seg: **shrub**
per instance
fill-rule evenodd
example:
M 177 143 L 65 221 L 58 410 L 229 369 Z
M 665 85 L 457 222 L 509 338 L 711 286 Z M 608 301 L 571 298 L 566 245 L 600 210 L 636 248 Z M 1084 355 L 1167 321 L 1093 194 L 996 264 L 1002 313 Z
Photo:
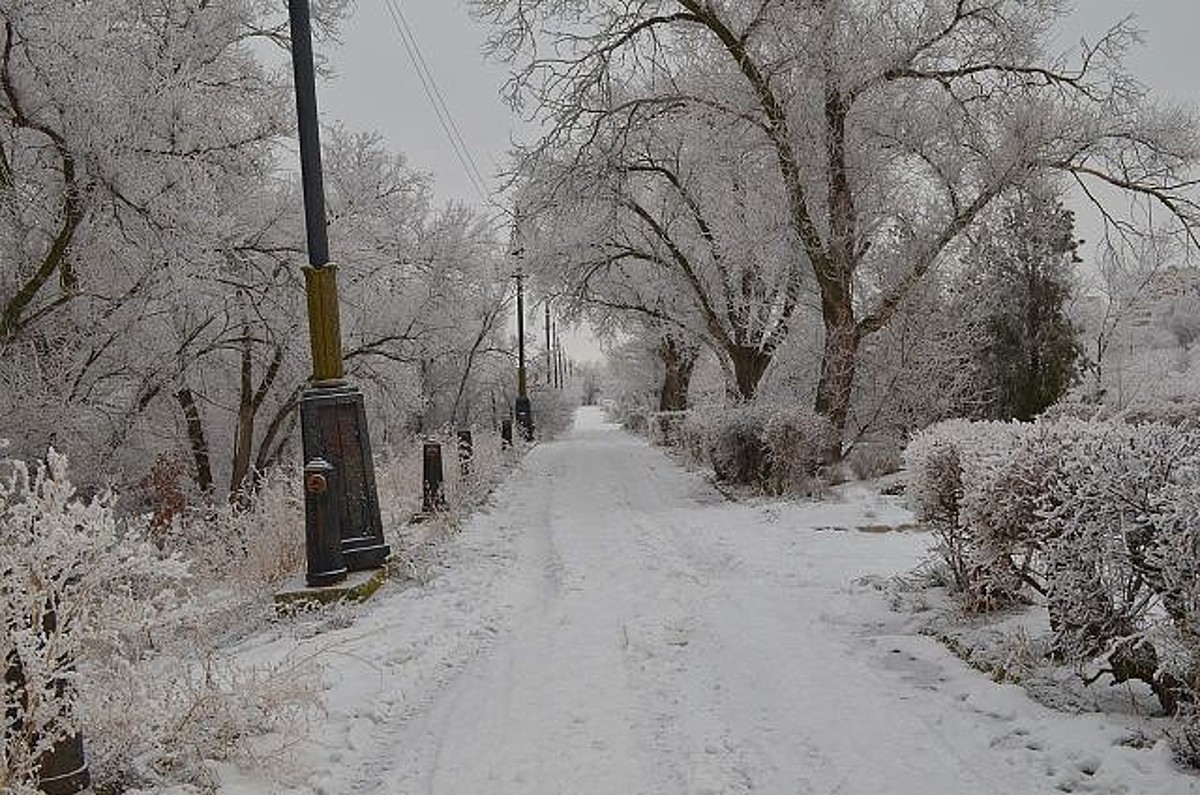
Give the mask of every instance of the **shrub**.
M 5 629 L 1 650 L 8 670 L 19 670 L 25 687 L 6 681 L 4 693 L 4 754 L 0 780 L 7 789 L 36 783 L 41 756 L 55 743 L 80 731 L 88 716 L 78 694 L 88 692 L 90 672 L 101 669 L 127 645 L 138 645 L 175 602 L 174 589 L 187 574 L 178 557 L 163 557 L 149 540 L 147 522 L 120 523 L 113 510 L 114 496 L 108 493 L 89 500 L 78 499 L 68 477 L 66 458 L 50 450 L 46 460 L 31 469 L 22 462 L 3 462 L 9 474 L 0 481 L 0 571 L 4 576 L 0 595 L 0 617 Z
M 709 433 L 708 444 L 708 458 L 718 479 L 736 484 L 765 488 L 769 481 L 769 449 L 764 439 L 767 412 L 751 404 L 727 408 L 716 419 Z
M 774 494 L 793 493 L 809 493 L 817 487 L 823 452 L 828 446 L 833 430 L 826 420 L 803 408 L 750 403 L 731 407 L 707 407 L 690 410 L 686 413 L 659 413 L 654 420 L 662 428 L 651 436 L 680 447 L 693 462 L 712 466 L 717 479 Z
M 681 446 L 683 437 L 683 427 L 689 412 L 683 411 L 660 411 L 649 414 L 647 419 L 648 431 L 648 437 L 653 444 L 661 446 L 676 447 Z
M 961 420 L 951 420 L 933 426 L 914 437 L 904 454 L 909 473 L 908 496 L 916 517 L 932 526 L 938 540 L 936 550 L 946 571 L 945 577 L 967 612 L 984 612 L 1013 604 L 1021 599 L 1022 581 L 1019 550 L 1010 544 L 1002 522 L 972 522 L 988 514 L 991 506 L 987 498 L 990 493 L 979 484 L 999 482 L 999 474 L 1006 456 L 1022 432 L 1020 425 L 998 422 L 972 423 Z
M 764 439 L 768 452 L 769 490 L 775 493 L 794 493 L 807 494 L 819 489 L 818 473 L 822 465 L 825 452 L 836 439 L 835 429 L 828 420 L 807 409 L 798 407 L 775 408 L 768 415 L 763 429 Z
M 1121 421 L 1082 421 L 1065 416 L 1025 426 L 954 422 L 935 426 L 914 439 L 906 453 L 909 469 L 909 494 L 916 514 L 939 532 L 939 553 L 965 609 L 990 610 L 1020 598 L 1022 590 L 1033 589 L 1046 596 L 1054 653 L 1062 660 L 1099 662 L 1115 683 L 1137 678 L 1149 683 L 1167 712 L 1177 711 L 1200 697 L 1200 480 L 1200 433 L 1159 423 L 1134 425 Z

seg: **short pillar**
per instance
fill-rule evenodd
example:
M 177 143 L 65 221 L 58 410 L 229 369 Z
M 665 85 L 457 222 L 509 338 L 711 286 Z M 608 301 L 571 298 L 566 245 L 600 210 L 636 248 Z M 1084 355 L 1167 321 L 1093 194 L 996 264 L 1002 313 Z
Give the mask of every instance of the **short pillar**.
M 442 510 L 446 507 L 443 485 L 444 481 L 441 448 L 439 442 L 425 441 L 423 449 L 423 494 L 422 511 L 427 514 Z
M 336 497 L 341 493 L 332 481 L 336 476 L 336 469 L 325 459 L 318 457 L 307 462 L 304 468 L 304 482 L 306 522 L 306 581 L 309 586 L 324 586 L 336 584 L 346 579 L 347 573 L 337 519 Z
M 470 474 L 473 455 L 473 442 L 472 431 L 467 429 L 457 431 L 457 439 L 458 443 L 457 448 L 460 471 L 464 477 Z
M 501 434 L 502 446 L 506 449 L 511 448 L 513 441 L 513 422 L 511 418 L 504 418 L 501 422 Z

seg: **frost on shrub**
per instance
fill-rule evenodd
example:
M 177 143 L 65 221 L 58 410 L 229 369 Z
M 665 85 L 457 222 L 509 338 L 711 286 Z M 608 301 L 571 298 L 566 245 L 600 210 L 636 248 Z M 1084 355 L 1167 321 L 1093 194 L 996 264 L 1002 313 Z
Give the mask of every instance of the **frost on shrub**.
M 93 780 L 98 788 L 163 787 L 184 782 L 210 787 L 208 761 L 233 757 L 249 760 L 249 739 L 280 728 L 282 722 L 309 709 L 315 698 L 315 671 L 287 664 L 250 669 L 221 654 L 219 647 L 232 628 L 248 626 L 258 614 L 253 596 L 235 597 L 229 583 L 260 576 L 267 563 L 254 563 L 256 535 L 264 558 L 281 548 L 268 534 L 275 528 L 304 526 L 292 516 L 291 488 L 273 480 L 263 484 L 243 514 L 216 512 L 194 515 L 184 534 L 179 516 L 170 525 L 182 537 L 154 536 L 169 552 L 150 540 L 150 517 L 122 520 L 114 510 L 114 494 L 81 500 L 70 485 L 65 458 L 51 450 L 46 461 L 31 468 L 20 462 L 0 462 L 0 572 L 0 617 L 5 622 L 4 653 L 9 666 L 19 665 L 26 687 L 5 689 L 5 739 L 0 791 L 18 790 L 35 782 L 38 757 L 51 742 L 82 729 Z M 183 562 L 185 557 L 198 561 L 196 577 Z M 231 546 L 242 553 L 225 558 Z M 253 576 L 239 567 L 253 565 Z
M 683 436 L 683 427 L 688 415 L 687 411 L 661 411 L 648 414 L 647 420 L 648 430 L 648 437 L 652 444 L 660 446 L 677 447 L 681 445 Z
M 710 407 L 691 410 L 682 420 L 670 419 L 671 434 L 692 460 L 711 466 L 718 479 L 775 494 L 809 494 L 819 487 L 818 473 L 823 463 L 823 454 L 835 436 L 830 422 L 805 408 L 797 406 L 749 403 L 725 408 Z
M 1200 433 L 1159 423 L 1131 424 L 1121 419 L 1087 422 L 1066 415 L 1029 425 L 1013 426 L 955 421 L 936 426 L 917 436 L 906 451 L 910 496 L 915 512 L 939 533 L 939 553 L 966 608 L 991 609 L 1025 588 L 1045 595 L 1055 655 L 1065 661 L 1094 664 L 1116 684 L 1136 678 L 1149 684 L 1168 713 L 1197 702 L 1200 688 Z
M 836 431 L 828 420 L 803 407 L 796 406 L 775 409 L 769 413 L 763 429 L 768 454 L 769 490 L 775 493 L 787 493 L 808 494 L 819 489 L 818 473 L 824 461 L 824 454 L 837 439 Z
M 679 427 L 679 445 L 686 457 L 696 464 L 707 465 L 712 431 L 721 410 L 710 407 L 701 407 L 688 410 Z
M 108 494 L 88 500 L 77 499 L 68 477 L 66 458 L 51 450 L 46 461 L 31 469 L 21 462 L 3 462 L 8 475 L 0 480 L 0 572 L 4 573 L 0 596 L 0 618 L 4 624 L 3 652 L 8 670 L 18 669 L 25 687 L 4 687 L 5 735 L 2 777 L 9 787 L 35 780 L 40 756 L 52 743 L 79 731 L 88 717 L 78 695 L 87 688 L 90 675 L 125 647 L 145 645 L 162 610 L 173 605 L 173 589 L 187 573 L 177 558 L 163 558 L 147 539 L 144 526 L 120 524 L 113 510 L 113 496 Z
M 967 612 L 987 612 L 1021 601 L 1024 568 L 1018 534 L 1010 532 L 1012 524 L 1001 515 L 1005 506 L 989 500 L 987 485 L 1002 482 L 1004 470 L 1021 435 L 1021 425 L 996 422 L 977 423 L 954 419 L 932 426 L 914 437 L 904 452 L 909 475 L 907 494 L 917 518 L 932 526 L 938 540 L 936 551 L 946 571 L 946 579 Z M 994 516 L 995 521 L 979 521 Z
M 169 528 L 159 534 L 163 548 L 179 554 L 189 561 L 198 574 L 238 589 L 259 593 L 272 590 L 304 568 L 304 505 L 301 490 L 302 476 L 292 469 L 284 467 L 258 474 L 254 488 L 241 499 L 195 509 L 176 517 Z
M 726 409 L 716 416 L 709 432 L 708 443 L 708 456 L 717 478 L 726 482 L 762 488 L 767 486 L 769 475 L 768 449 L 764 437 L 768 412 L 758 406 L 747 404 Z

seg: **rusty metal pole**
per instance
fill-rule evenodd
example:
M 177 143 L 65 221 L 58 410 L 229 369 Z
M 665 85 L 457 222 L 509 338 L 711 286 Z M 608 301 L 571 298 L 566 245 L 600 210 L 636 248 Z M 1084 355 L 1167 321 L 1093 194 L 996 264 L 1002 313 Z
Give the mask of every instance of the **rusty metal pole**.
M 309 4 L 308 0 L 288 0 L 309 266 L 304 269 L 313 367 L 311 383 L 301 396 L 300 409 L 304 462 L 323 461 L 331 468 L 324 476 L 328 491 L 321 496 L 325 511 L 306 511 L 306 538 L 319 538 L 316 549 L 307 550 L 309 580 L 332 584 L 345 577 L 345 570 L 358 571 L 382 566 L 391 552 L 383 539 L 370 443 L 362 392 L 345 382 L 335 267 L 329 260 Z M 336 539 L 343 561 L 338 561 L 329 539 Z M 310 528 L 307 523 L 320 519 L 322 528 Z

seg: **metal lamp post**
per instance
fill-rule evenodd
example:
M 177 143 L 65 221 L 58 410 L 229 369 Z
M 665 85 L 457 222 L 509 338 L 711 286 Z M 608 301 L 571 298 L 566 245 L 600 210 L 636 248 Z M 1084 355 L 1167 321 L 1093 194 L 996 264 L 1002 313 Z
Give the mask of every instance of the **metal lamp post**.
M 299 400 L 305 466 L 307 581 L 311 586 L 332 585 L 344 580 L 348 572 L 381 567 L 390 551 L 383 538 L 370 445 L 362 393 L 344 379 L 335 265 L 329 261 L 309 7 L 309 0 L 289 0 L 289 8 L 309 264 L 304 270 L 313 366 L 311 381 Z

